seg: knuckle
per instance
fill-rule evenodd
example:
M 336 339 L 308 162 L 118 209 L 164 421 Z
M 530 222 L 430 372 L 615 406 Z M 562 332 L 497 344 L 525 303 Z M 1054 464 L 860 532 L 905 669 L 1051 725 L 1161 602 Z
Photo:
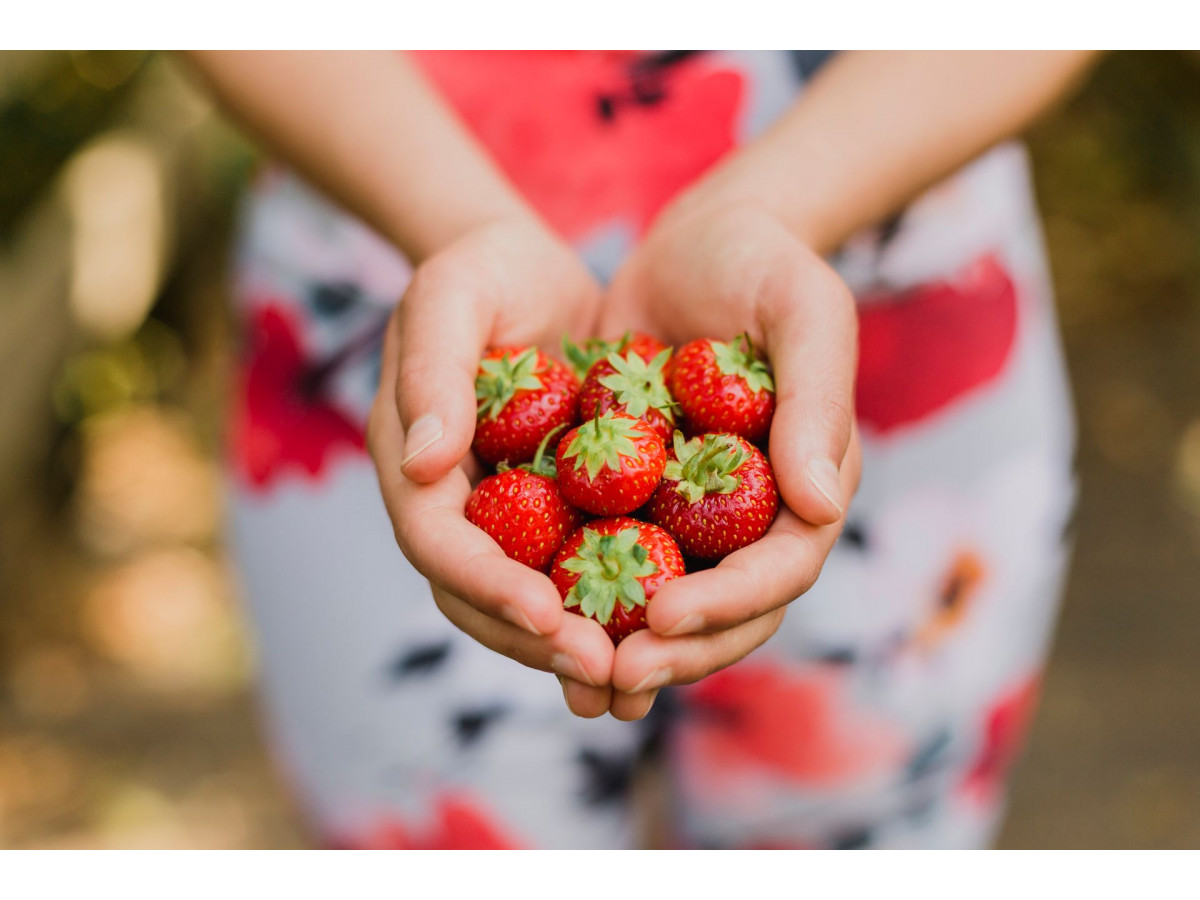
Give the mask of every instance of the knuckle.
M 802 293 L 807 296 L 819 297 L 822 306 L 834 309 L 837 314 L 849 320 L 857 320 L 855 297 L 853 293 L 842 277 L 828 262 L 815 254 L 808 257 L 808 264 L 803 268 L 801 276 L 803 282 Z
M 805 533 L 799 533 L 795 535 L 796 543 L 794 558 L 798 561 L 796 570 L 801 573 L 796 583 L 789 592 L 790 596 L 785 598 L 784 606 L 806 593 L 813 587 L 822 571 L 826 555 L 821 553 L 809 535 Z
M 406 518 L 400 512 L 394 512 L 390 516 L 394 540 L 408 562 L 419 571 L 421 571 L 420 560 L 414 550 L 409 529 L 406 523 Z
M 854 422 L 853 403 L 849 398 L 838 392 L 828 394 L 818 403 L 816 411 L 817 419 L 826 431 L 834 437 L 839 445 L 839 449 L 843 450 L 848 442 Z
M 400 312 L 402 321 L 425 312 L 430 307 L 442 308 L 447 301 L 460 302 L 473 296 L 495 279 L 490 257 L 477 249 L 473 252 L 464 252 L 452 247 L 426 260 L 414 272 L 404 296 Z
M 448 286 L 448 281 L 454 270 L 453 266 L 448 264 L 446 255 L 435 255 L 428 259 L 415 269 L 404 294 L 401 312 L 402 316 L 427 303 L 434 297 L 443 292 Z
M 444 561 L 439 553 L 440 545 L 432 536 L 438 533 L 438 526 L 430 524 L 431 512 L 410 493 L 402 489 L 387 505 L 396 542 L 406 558 L 420 574 L 444 587 L 446 583 Z
M 394 391 L 394 399 L 399 409 L 404 410 L 407 398 L 418 396 L 432 384 L 434 384 L 437 376 L 434 366 L 431 361 L 423 357 L 415 357 L 407 354 L 402 360 Z

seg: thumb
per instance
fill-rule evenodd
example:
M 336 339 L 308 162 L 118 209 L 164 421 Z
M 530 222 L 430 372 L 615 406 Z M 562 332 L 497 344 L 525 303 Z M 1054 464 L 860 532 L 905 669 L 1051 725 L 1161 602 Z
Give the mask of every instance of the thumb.
M 453 279 L 424 277 L 419 271 L 397 310 L 398 352 L 395 400 L 405 434 L 404 447 L 400 465 L 404 475 L 414 482 L 429 483 L 442 477 L 461 462 L 470 449 L 476 423 L 475 378 L 485 348 L 490 320 L 482 308 L 484 299 Z
M 767 349 L 775 372 L 777 406 L 771 429 L 769 451 L 783 501 L 798 517 L 814 525 L 828 525 L 840 520 L 850 499 L 845 493 L 840 472 L 846 457 L 854 421 L 854 382 L 857 366 L 857 317 L 852 294 L 831 268 L 814 256 L 799 267 L 794 278 L 780 280 L 780 295 L 764 298 L 767 314 L 764 327 Z

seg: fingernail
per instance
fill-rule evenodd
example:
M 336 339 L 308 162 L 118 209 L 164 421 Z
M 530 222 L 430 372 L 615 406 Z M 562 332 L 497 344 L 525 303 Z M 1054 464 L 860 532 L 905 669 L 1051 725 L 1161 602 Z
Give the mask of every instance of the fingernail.
M 574 655 L 567 653 L 558 653 L 551 658 L 551 667 L 556 673 L 594 687 L 594 682 L 588 675 L 581 662 Z
M 405 467 L 435 444 L 442 439 L 444 433 L 442 420 L 436 414 L 427 414 L 418 418 L 411 426 L 406 433 L 405 442 L 406 453 L 401 463 L 401 468 Z
M 537 636 L 541 636 L 544 633 L 537 629 L 522 608 L 510 605 L 502 607 L 501 611 L 501 615 L 509 621 L 521 628 Z
M 672 674 L 670 668 L 659 668 L 654 670 L 636 686 L 629 693 L 640 693 L 646 691 L 663 687 L 670 681 Z
M 664 632 L 665 635 L 672 636 L 692 633 L 700 631 L 704 627 L 705 621 L 703 616 L 698 613 L 694 612 L 687 615 L 678 622 L 675 626 Z
M 841 499 L 841 492 L 839 470 L 830 460 L 822 458 L 815 458 L 809 461 L 807 468 L 809 479 L 817 490 L 837 509 L 839 513 L 843 513 L 844 509 Z

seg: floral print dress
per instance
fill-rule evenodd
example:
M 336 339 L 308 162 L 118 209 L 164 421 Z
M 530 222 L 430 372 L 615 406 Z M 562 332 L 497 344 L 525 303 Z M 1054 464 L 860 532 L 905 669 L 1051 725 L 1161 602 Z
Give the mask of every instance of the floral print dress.
M 992 840 L 1002 812 L 1005 782 L 1028 728 L 1056 615 L 1073 497 L 1071 410 L 1024 151 L 1008 143 L 928 191 L 893 221 L 855 236 L 832 260 L 859 298 L 861 342 L 857 403 L 865 456 L 862 485 L 818 584 L 792 604 L 779 633 L 747 659 L 687 688 L 663 691 L 648 721 L 582 720 L 568 714 L 555 679 L 498 656 L 457 631 L 436 611 L 427 584 L 396 549 L 364 445 L 364 423 L 379 377 L 381 329 L 411 273 L 394 248 L 290 174 L 272 169 L 259 180 L 246 205 L 235 287 L 245 338 L 230 434 L 231 538 L 256 636 L 266 717 L 279 762 L 321 839 L 333 846 L 422 848 L 631 847 L 643 841 L 632 784 L 647 762 L 665 779 L 669 844 L 682 847 L 976 847 Z M 827 53 L 782 52 L 690 53 L 419 53 L 415 58 L 512 180 L 603 280 L 609 277 L 664 204 L 727 153 L 762 131 L 799 96 Z

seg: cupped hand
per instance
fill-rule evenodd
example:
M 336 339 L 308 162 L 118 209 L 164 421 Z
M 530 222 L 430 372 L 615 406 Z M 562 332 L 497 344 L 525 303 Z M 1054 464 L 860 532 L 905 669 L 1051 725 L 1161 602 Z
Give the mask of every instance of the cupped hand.
M 767 447 L 782 500 L 779 515 L 763 539 L 726 557 L 714 568 L 694 572 L 663 586 L 647 607 L 648 629 L 630 636 L 618 647 L 613 664 L 610 712 L 622 720 L 645 716 L 659 687 L 694 682 L 741 659 L 777 631 L 788 603 L 811 588 L 840 532 L 845 508 L 857 487 L 862 462 L 853 415 L 853 388 L 857 357 L 857 317 L 851 293 L 834 271 L 767 210 L 747 204 L 667 213 L 617 273 L 599 320 L 599 334 L 617 334 L 629 329 L 647 331 L 676 346 L 698 338 L 730 339 L 745 331 L 769 359 L 774 371 L 777 404 Z
M 596 622 L 564 612 L 561 599 L 548 577 L 508 558 L 491 538 L 466 520 L 464 510 L 473 479 L 482 474 L 470 453 L 476 418 L 475 380 L 480 360 L 490 345 L 535 344 L 549 351 L 560 346 L 564 333 L 583 338 L 592 330 L 601 290 L 571 250 L 532 220 L 494 222 L 466 235 L 419 265 L 405 294 L 391 318 L 384 341 L 381 381 L 368 421 L 368 443 L 397 542 L 408 560 L 430 581 L 436 604 L 454 625 L 484 645 L 526 665 L 570 678 L 568 702 L 578 715 L 599 715 L 608 710 L 614 647 Z

